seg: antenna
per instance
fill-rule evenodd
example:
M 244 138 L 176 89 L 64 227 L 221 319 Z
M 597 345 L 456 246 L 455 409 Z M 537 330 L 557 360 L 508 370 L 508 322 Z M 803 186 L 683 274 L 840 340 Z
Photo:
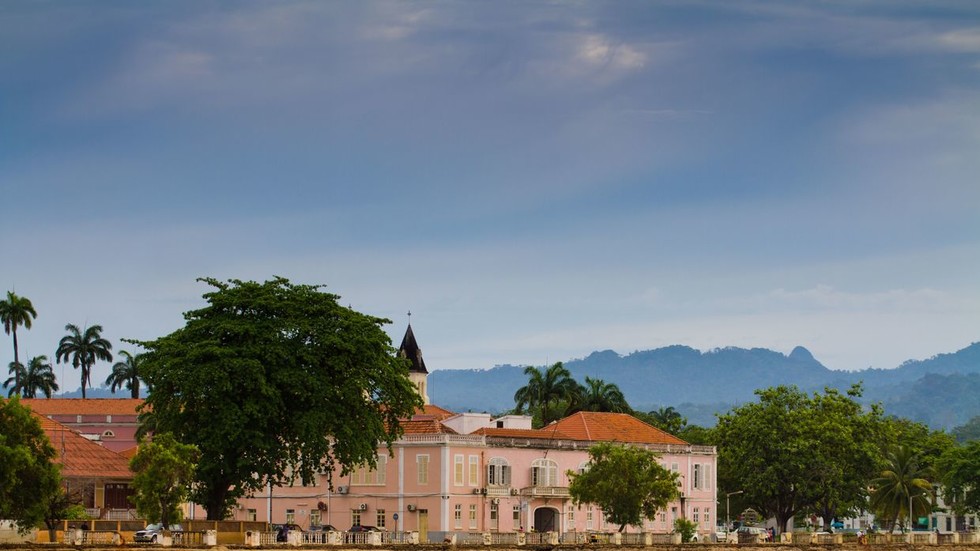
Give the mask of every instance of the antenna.
M 407 312 L 408 320 L 408 321 L 409 326 L 411 322 L 411 318 L 412 314 L 410 310 Z

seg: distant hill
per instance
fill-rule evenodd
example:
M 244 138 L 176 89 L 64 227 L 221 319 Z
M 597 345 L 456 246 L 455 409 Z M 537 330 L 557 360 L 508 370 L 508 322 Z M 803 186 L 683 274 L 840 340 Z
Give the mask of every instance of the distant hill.
M 939 355 L 924 361 L 908 361 L 894 369 L 871 369 L 853 372 L 834 371 L 825 367 L 805 348 L 797 347 L 788 355 L 766 349 L 721 348 L 705 352 L 679 345 L 621 355 L 611 350 L 597 351 L 582 359 L 569 360 L 564 364 L 580 383 L 587 376 L 599 378 L 618 385 L 634 408 L 644 411 L 672 405 L 693 423 L 708 425 L 714 424 L 714 412 L 726 412 L 732 405 L 755 400 L 755 389 L 779 385 L 795 385 L 807 391 L 819 390 L 827 386 L 844 389 L 857 382 L 864 382 L 866 400 L 883 402 L 887 413 L 922 421 L 935 428 L 953 428 L 980 414 L 980 342 L 956 352 Z M 429 375 L 429 394 L 435 404 L 457 411 L 503 412 L 513 407 L 513 394 L 527 382 L 521 366 L 503 365 L 487 370 L 439 370 Z

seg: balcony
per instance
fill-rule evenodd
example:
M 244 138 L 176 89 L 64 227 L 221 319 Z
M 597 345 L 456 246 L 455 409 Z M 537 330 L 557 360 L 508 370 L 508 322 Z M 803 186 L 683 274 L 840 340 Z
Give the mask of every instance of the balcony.
M 569 487 L 554 486 L 531 486 L 520 489 L 520 495 L 526 497 L 555 498 L 570 498 Z

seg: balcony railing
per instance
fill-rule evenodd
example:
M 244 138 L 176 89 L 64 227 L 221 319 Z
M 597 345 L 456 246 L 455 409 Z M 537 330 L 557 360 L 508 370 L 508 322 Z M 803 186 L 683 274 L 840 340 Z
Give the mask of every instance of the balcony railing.
M 569 487 L 553 486 L 531 486 L 520 489 L 520 496 L 532 497 L 555 498 L 565 498 L 570 497 Z

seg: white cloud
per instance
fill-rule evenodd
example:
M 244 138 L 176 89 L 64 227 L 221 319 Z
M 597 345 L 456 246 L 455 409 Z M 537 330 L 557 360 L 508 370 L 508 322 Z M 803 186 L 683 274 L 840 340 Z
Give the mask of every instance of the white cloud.
M 976 53 L 980 53 L 980 27 L 973 27 L 971 28 L 959 29 L 940 34 L 937 38 L 938 43 L 945 48 L 955 52 Z
M 622 43 L 615 43 L 605 36 L 593 34 L 581 37 L 578 47 L 577 57 L 588 65 L 599 68 L 612 67 L 617 69 L 630 70 L 642 68 L 646 62 L 647 56 L 643 53 L 630 45 Z

